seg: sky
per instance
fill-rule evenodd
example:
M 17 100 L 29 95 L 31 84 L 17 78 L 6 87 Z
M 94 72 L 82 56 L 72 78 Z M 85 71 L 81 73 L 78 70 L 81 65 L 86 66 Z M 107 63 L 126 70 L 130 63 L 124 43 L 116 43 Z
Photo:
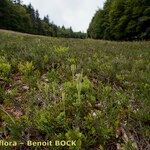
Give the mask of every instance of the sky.
M 86 32 L 86 31 L 88 28 L 90 22 L 95 13 L 98 8 L 102 8 L 105 0 L 23 0 L 24 5 L 25 4 L 27 4 L 31 3 L 34 8 L 39 10 L 40 16 L 42 18 L 48 14 L 51 22 L 53 21 L 55 24 L 60 26 L 64 25 L 65 27 L 69 27 L 71 26 L 74 31 L 79 31 Z

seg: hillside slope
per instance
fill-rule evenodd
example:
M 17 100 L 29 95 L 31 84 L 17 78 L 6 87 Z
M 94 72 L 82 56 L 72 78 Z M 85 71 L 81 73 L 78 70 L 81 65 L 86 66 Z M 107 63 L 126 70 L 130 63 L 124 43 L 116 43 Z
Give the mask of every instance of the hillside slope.
M 35 36 L 0 30 L 0 111 L 1 115 L 0 122 L 0 135 L 3 140 L 10 141 L 17 141 L 17 149 L 27 149 L 27 140 L 36 141 L 51 141 L 52 145 L 46 146 L 42 146 L 43 149 L 61 150 L 66 149 L 78 150 L 83 149 L 83 150 L 104 149 L 108 150 L 122 149 L 148 149 L 149 145 L 150 125 L 150 48 L 150 42 L 115 42 L 85 39 L 87 40 L 71 39 L 55 38 L 40 36 Z M 75 141 L 75 145 L 67 146 L 57 145 L 55 141 L 70 140 Z M 34 149 L 33 145 L 28 147 L 28 149 Z M 13 149 L 10 145 L 7 149 Z M 39 144 L 37 149 L 41 149 Z M 18 144 L 22 142 L 25 144 Z

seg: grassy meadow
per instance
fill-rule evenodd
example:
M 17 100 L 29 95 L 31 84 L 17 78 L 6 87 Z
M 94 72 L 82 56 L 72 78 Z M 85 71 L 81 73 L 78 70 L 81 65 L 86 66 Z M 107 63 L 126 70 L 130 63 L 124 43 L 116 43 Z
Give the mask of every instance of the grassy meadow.
M 76 141 L 76 146 L 60 146 L 54 145 L 50 147 L 47 146 L 27 147 L 26 144 L 15 147 L 3 147 L 0 149 L 21 149 L 26 150 L 30 149 L 57 150 L 116 150 L 144 150 L 149 149 L 150 135 L 150 41 L 134 42 L 114 42 L 108 41 L 87 39 L 83 40 L 79 39 L 73 39 L 55 38 L 24 34 L 0 30 L 0 140 L 25 142 L 29 140 L 34 141 L 66 141 L 71 140 Z

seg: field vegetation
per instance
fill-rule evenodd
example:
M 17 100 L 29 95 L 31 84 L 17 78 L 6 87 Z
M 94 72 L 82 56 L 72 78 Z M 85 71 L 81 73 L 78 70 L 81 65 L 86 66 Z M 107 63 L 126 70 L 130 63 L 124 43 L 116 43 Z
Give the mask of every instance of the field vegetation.
M 100 40 L 84 39 L 66 39 L 22 34 L 0 30 L 0 138 L 8 141 L 14 140 L 24 142 L 28 140 L 39 141 L 54 140 L 76 140 L 76 146 L 55 147 L 26 147 L 26 145 L 20 145 L 20 147 L 13 149 L 27 149 L 76 150 L 115 150 L 119 149 L 126 150 L 144 150 L 149 149 L 150 121 L 150 41 L 132 42 L 115 42 Z M 12 149 L 12 146 L 5 149 Z

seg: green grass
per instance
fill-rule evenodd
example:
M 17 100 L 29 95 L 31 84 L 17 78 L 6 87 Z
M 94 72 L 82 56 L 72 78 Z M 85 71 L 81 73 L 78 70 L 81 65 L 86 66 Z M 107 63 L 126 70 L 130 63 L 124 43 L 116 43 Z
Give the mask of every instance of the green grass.
M 54 142 L 56 140 L 76 140 L 76 146 L 70 146 L 60 147 L 53 146 L 47 148 L 53 150 L 69 149 L 73 150 L 114 149 L 119 145 L 123 150 L 136 149 L 145 149 L 149 147 L 150 123 L 150 41 L 134 42 L 117 42 L 94 40 L 88 39 L 87 40 L 55 38 L 23 34 L 0 30 L 0 103 L 3 109 L 0 109 L 1 116 L 0 121 L 0 135 L 1 139 L 9 141 L 14 140 L 24 142 L 28 140 L 37 141 L 45 141 L 50 140 Z M 18 146 L 18 149 L 27 146 Z M 30 147 L 30 149 L 35 149 L 35 147 Z M 42 147 L 42 149 L 47 149 L 46 147 Z M 41 147 L 36 148 L 41 149 Z

